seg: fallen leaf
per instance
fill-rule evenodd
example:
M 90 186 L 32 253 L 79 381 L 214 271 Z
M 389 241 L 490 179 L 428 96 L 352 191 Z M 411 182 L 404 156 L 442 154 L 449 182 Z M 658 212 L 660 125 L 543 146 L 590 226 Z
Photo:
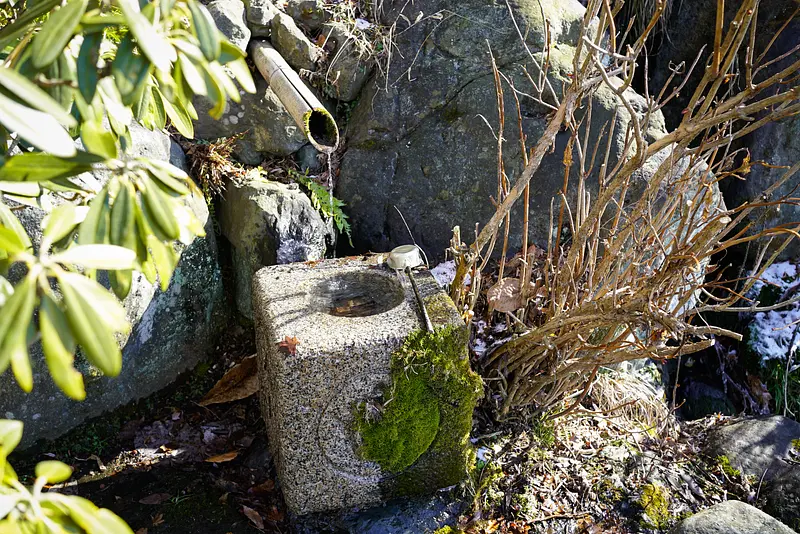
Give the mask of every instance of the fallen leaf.
M 487 297 L 490 308 L 497 311 L 507 313 L 511 313 L 524 306 L 524 300 L 519 289 L 520 281 L 516 278 L 503 278 L 488 290 Z
M 164 523 L 163 515 L 162 513 L 158 513 L 153 517 L 152 518 L 152 525 L 154 526 L 158 526 Z
M 260 530 L 264 530 L 264 525 L 263 520 L 259 514 L 253 509 L 243 505 L 242 511 L 247 518 Z
M 238 451 L 231 451 L 229 452 L 213 456 L 206 459 L 205 461 L 211 463 L 221 463 L 230 461 L 234 459 L 238 456 Z
M 239 400 L 246 398 L 257 392 L 259 387 L 257 371 L 256 355 L 251 355 L 243 360 L 227 372 L 213 387 L 198 404 L 201 406 L 205 406 Z
M 142 504 L 153 505 L 158 505 L 172 497 L 168 494 L 164 493 L 155 493 L 141 499 L 138 502 Z
M 274 522 L 280 522 L 284 520 L 284 514 L 276 507 L 278 506 L 273 505 L 267 514 L 267 519 Z
M 135 534 L 148 534 L 148 529 L 146 528 L 140 528 L 135 531 Z
M 300 343 L 296 337 L 285 336 L 284 340 L 278 343 L 279 349 L 291 355 L 296 355 L 296 348 Z

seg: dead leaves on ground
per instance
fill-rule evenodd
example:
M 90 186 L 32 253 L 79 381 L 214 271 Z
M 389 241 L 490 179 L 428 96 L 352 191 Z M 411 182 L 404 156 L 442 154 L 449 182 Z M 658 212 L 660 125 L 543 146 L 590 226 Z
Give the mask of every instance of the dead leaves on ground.
M 164 493 L 155 493 L 141 499 L 138 502 L 142 504 L 151 505 L 159 505 L 171 498 L 171 495 Z
M 259 513 L 255 510 L 243 504 L 242 509 L 242 513 L 251 521 L 254 526 L 260 530 L 264 530 L 264 523 L 262 518 Z
M 226 373 L 214 386 L 198 404 L 205 407 L 214 404 L 230 402 L 247 398 L 257 392 L 259 386 L 257 368 L 256 355 L 252 355 L 245 358 Z

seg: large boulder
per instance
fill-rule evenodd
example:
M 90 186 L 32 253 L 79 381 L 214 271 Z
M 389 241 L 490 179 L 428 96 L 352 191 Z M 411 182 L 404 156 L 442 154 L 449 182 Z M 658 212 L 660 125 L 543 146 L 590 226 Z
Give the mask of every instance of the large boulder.
M 759 418 L 751 418 L 716 428 L 709 437 L 709 447 L 708 452 L 710 456 L 726 456 L 733 468 L 740 469 L 743 473 L 754 476 L 760 480 L 770 481 L 789 467 L 787 461 L 793 448 L 793 441 L 800 439 L 800 423 L 779 415 Z
M 254 273 L 263 266 L 324 259 L 331 230 L 305 194 L 294 184 L 289 185 L 258 179 L 253 179 L 241 184 L 233 183 L 229 185 L 221 202 L 220 221 L 222 232 L 232 245 L 232 258 L 234 270 L 235 299 L 238 311 L 247 318 L 252 318 L 251 281 Z
M 252 94 L 241 92 L 241 103 L 228 101 L 223 115 L 218 121 L 211 118 L 208 113 L 212 106 L 205 97 L 196 97 L 194 102 L 199 118 L 194 124 L 196 138 L 210 140 L 237 135 L 241 135 L 236 144 L 234 155 L 240 162 L 251 165 L 259 165 L 267 154 L 285 156 L 293 153 L 307 143 L 302 132 L 273 91 L 259 74 L 254 74 L 256 92 Z
M 698 513 L 682 521 L 675 530 L 674 534 L 795 534 L 792 529 L 756 508 L 740 501 L 724 501 Z
M 195 240 L 184 249 L 167 291 L 163 293 L 157 284 L 152 284 L 139 274 L 134 275 L 131 291 L 123 303 L 132 327 L 130 334 L 122 341 L 123 362 L 121 374 L 115 378 L 104 377 L 79 355 L 75 363 L 83 373 L 87 392 L 86 400 L 79 402 L 68 399 L 50 379 L 39 344 L 32 349 L 34 389 L 27 395 L 18 388 L 10 372 L 0 375 L 0 413 L 5 417 L 23 420 L 25 427 L 23 447 L 41 438 L 54 439 L 88 419 L 155 392 L 167 386 L 180 374 L 210 355 L 227 316 L 214 232 L 204 198 L 198 192 L 187 200 L 195 215 L 206 226 L 206 236 Z M 186 170 L 183 151 L 163 132 L 151 132 L 134 124 L 131 129 L 135 154 L 167 161 Z M 27 207 L 17 212 L 23 224 L 37 246 L 41 237 L 40 224 L 46 212 L 38 208 Z M 85 176 L 85 181 L 101 183 L 108 178 L 101 175 Z
M 800 529 L 800 466 L 792 465 L 769 483 L 766 488 L 767 510 L 770 514 L 779 519 L 794 529 Z M 795 447 L 797 453 L 795 459 L 800 458 L 800 447 Z
M 426 17 L 409 29 L 399 27 L 387 90 L 383 78 L 377 75 L 359 101 L 349 125 L 349 148 L 343 159 L 337 195 L 348 203 L 356 249 L 384 250 L 410 241 L 404 221 L 394 206 L 403 214 L 416 240 L 432 258 L 440 256 L 449 243 L 453 226 L 460 225 L 463 235 L 470 235 L 476 223 L 485 223 L 495 211 L 491 199 L 497 195 L 496 136 L 484 120 L 495 126 L 498 121 L 495 87 L 488 45 L 501 69 L 521 91 L 530 89 L 523 66 L 531 73 L 537 73 L 516 27 L 524 28 L 529 51 L 541 58 L 547 26 L 552 44 L 549 52 L 551 81 L 557 93 L 569 77 L 584 11 L 578 0 L 518 0 L 508 5 L 477 0 L 422 0 L 407 8 L 406 17 L 414 21 L 419 13 L 448 13 L 443 17 Z M 555 150 L 547 156 L 531 182 L 531 210 L 530 233 L 535 244 L 546 245 L 549 231 L 551 198 L 563 187 L 563 153 L 570 133 L 562 132 L 557 135 Z M 616 116 L 617 123 L 611 141 L 611 166 L 624 154 L 628 114 L 611 90 L 603 86 L 594 93 L 591 126 L 595 135 Z M 512 182 L 522 170 L 514 100 L 507 87 L 505 105 L 507 120 L 504 150 L 507 172 Z M 531 147 L 545 127 L 549 110 L 527 98 L 521 98 L 523 127 Z M 662 115 L 656 111 L 645 126 L 645 136 L 649 142 L 666 134 Z M 630 89 L 625 93 L 638 113 L 646 109 L 645 100 Z M 630 191 L 632 197 L 648 181 L 647 173 L 635 175 Z M 520 246 L 519 224 L 512 225 L 511 249 Z M 586 184 L 596 184 L 599 160 Z M 522 223 L 520 207 L 511 216 Z M 396 10 L 406 2 L 395 2 Z M 566 193 L 574 198 L 574 187 Z

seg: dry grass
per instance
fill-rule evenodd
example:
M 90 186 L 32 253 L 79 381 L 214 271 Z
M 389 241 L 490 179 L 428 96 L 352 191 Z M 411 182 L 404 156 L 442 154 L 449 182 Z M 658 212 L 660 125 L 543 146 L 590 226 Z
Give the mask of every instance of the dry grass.
M 655 13 L 639 36 L 622 38 L 614 25 L 617 13 L 609 0 L 589 0 L 570 81 L 557 96 L 548 82 L 546 52 L 528 58 L 541 71 L 530 77 L 532 97 L 552 110 L 551 119 L 531 150 L 523 144 L 524 170 L 511 187 L 504 184 L 502 161 L 498 158 L 499 208 L 470 247 L 465 245 L 456 231 L 450 251 L 458 264 L 451 295 L 469 317 L 481 292 L 479 276 L 497 242 L 503 242 L 510 225 L 509 211 L 520 198 L 526 198 L 531 179 L 562 129 L 572 133 L 563 159 L 567 168 L 562 191 L 577 191 L 573 201 L 563 194 L 553 200 L 550 216 L 552 230 L 538 281 L 531 278 L 531 265 L 523 269 L 519 278 L 505 281 L 517 285 L 523 306 L 515 318 L 523 331 L 487 357 L 486 370 L 504 399 L 501 414 L 505 415 L 512 407 L 533 406 L 555 418 L 580 408 L 601 368 L 639 358 L 665 360 L 707 349 L 718 335 L 740 338 L 739 334 L 705 324 L 703 312 L 733 309 L 761 272 L 798 232 L 800 225 L 772 228 L 750 236 L 741 228 L 753 210 L 781 201 L 771 196 L 800 169 L 798 162 L 761 196 L 765 200 L 728 210 L 721 204 L 716 182 L 746 176 L 752 163 L 730 148 L 732 143 L 765 124 L 800 112 L 799 60 L 777 73 L 767 71 L 766 50 L 754 51 L 757 14 L 762 0 L 745 0 L 726 34 L 721 27 L 710 61 L 678 127 L 660 139 L 647 143 L 644 132 L 651 116 L 685 88 L 676 74 L 657 94 L 645 90 L 646 109 L 636 109 L 625 92 L 633 80 L 648 37 L 661 19 L 663 3 L 657 4 Z M 627 156 L 612 167 L 607 160 L 616 121 L 590 132 L 592 94 L 601 87 L 616 94 L 619 112 L 631 116 L 625 133 Z M 761 253 L 755 268 L 755 277 L 726 283 L 713 259 L 728 248 L 766 236 L 782 242 L 769 253 Z M 729 85 L 736 57 L 746 57 L 739 91 Z M 632 192 L 637 174 L 648 165 L 652 175 L 640 191 Z M 605 157 L 597 183 L 588 184 L 589 170 Z M 523 325 L 531 305 L 536 308 L 536 324 Z M 687 78 L 694 68 L 704 69 L 697 62 L 681 74 Z M 462 283 L 467 273 L 475 283 L 466 289 Z M 498 94 L 502 92 L 502 76 L 497 74 Z M 607 30 L 613 37 L 605 43 L 602 37 Z M 521 226 L 527 235 L 527 212 Z M 599 31 L 589 28 L 599 19 Z

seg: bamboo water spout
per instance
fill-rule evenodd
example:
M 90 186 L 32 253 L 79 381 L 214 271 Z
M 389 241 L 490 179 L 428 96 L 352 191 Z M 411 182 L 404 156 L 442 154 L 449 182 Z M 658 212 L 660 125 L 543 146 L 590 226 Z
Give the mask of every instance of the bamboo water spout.
M 282 56 L 267 42 L 253 40 L 250 45 L 250 54 L 257 68 L 300 128 L 306 137 L 316 149 L 324 153 L 330 153 L 334 151 L 339 141 L 339 135 L 338 128 L 334 119 L 312 92 L 307 88 L 298 75 L 286 62 Z

